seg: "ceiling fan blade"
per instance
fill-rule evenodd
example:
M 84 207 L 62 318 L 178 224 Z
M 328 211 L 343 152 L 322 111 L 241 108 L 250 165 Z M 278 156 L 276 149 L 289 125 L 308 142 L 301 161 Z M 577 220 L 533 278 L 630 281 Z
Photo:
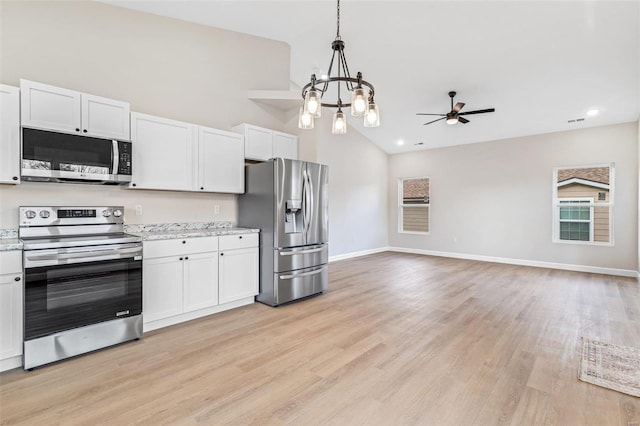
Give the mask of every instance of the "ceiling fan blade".
M 423 115 L 440 116 L 446 116 L 446 114 L 442 114 L 426 113 L 416 113 L 416 115 Z
M 490 108 L 490 109 L 477 110 L 460 113 L 457 115 L 467 115 L 485 113 L 494 112 L 495 110 L 494 108 Z
M 465 106 L 465 103 L 458 102 L 453 108 L 453 111 L 457 113 L 458 112 Z
M 458 121 L 461 123 L 465 124 L 469 122 L 469 120 L 468 120 L 463 117 L 458 116 Z
M 443 120 L 447 117 L 443 117 L 426 123 L 423 124 L 426 125 L 442 120 Z

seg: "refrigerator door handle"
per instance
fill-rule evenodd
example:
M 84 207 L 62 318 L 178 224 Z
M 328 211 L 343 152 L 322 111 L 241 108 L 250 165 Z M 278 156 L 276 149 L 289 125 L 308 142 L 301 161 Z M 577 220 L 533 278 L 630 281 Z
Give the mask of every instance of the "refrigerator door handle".
M 325 247 L 320 247 L 318 248 L 310 249 L 306 250 L 296 251 L 280 252 L 279 255 L 282 256 L 292 256 L 302 254 L 309 254 L 319 252 L 325 250 Z
M 306 220 L 304 233 L 308 237 L 308 233 L 311 225 L 313 210 L 313 194 L 311 185 L 311 180 L 308 173 L 305 168 L 303 174 L 305 182 L 304 189 L 305 203 L 305 209 L 308 211 L 305 215 Z
M 322 273 L 326 268 L 326 266 L 316 270 L 308 272 L 294 274 L 280 275 L 279 278 L 284 280 L 289 279 L 308 276 L 315 275 Z

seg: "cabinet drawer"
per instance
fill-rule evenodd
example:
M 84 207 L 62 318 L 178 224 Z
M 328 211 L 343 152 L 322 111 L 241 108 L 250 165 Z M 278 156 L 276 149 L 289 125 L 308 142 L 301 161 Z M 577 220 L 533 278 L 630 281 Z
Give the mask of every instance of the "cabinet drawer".
M 145 259 L 188 254 L 207 252 L 213 252 L 218 250 L 218 236 L 211 237 L 183 238 L 165 240 L 145 241 L 143 245 L 143 255 Z
M 0 252 L 0 274 L 9 274 L 22 273 L 22 250 L 16 250 L 14 251 L 8 251 Z
M 252 233 L 250 234 L 235 235 L 231 235 L 219 236 L 220 240 L 219 244 L 220 250 L 225 250 L 245 248 L 255 247 L 259 246 L 259 238 L 258 233 Z

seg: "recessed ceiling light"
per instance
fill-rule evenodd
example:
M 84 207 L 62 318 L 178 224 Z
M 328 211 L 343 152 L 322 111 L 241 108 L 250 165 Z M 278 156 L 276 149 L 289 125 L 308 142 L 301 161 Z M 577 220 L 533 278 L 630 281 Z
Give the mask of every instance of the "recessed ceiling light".
M 594 116 L 598 115 L 599 111 L 598 109 L 591 109 L 586 112 L 586 115 L 590 117 L 594 117 Z
M 396 143 L 399 146 L 405 145 L 403 144 L 405 143 L 404 140 L 400 139 L 398 139 Z

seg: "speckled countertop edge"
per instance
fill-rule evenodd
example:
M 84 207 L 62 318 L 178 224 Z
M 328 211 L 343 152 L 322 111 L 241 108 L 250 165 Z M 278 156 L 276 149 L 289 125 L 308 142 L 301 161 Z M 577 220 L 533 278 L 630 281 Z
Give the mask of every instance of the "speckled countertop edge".
M 261 231 L 255 228 L 244 228 L 232 227 L 230 222 L 206 222 L 204 223 L 172 223 L 140 225 L 125 225 L 125 232 L 142 237 L 143 241 L 162 240 L 184 238 L 192 238 L 212 236 L 233 235 L 256 233 Z M 18 238 L 18 229 L 0 229 L 0 251 L 23 250 L 23 242 Z
M 23 246 L 22 241 L 18 237 L 18 229 L 0 229 L 0 251 L 22 250 Z
M 227 227 L 229 228 L 207 229 L 175 230 L 155 231 L 133 232 L 127 231 L 131 234 L 141 236 L 144 241 L 162 240 L 184 238 L 192 238 L 212 236 L 233 235 L 255 233 L 259 232 L 259 229 L 247 228 L 239 228 Z
M 140 236 L 146 241 L 185 238 L 191 238 L 213 236 L 255 233 L 260 229 L 231 227 L 231 222 L 226 221 L 224 222 L 198 222 L 176 223 L 147 224 L 139 225 L 125 225 L 125 232 Z

